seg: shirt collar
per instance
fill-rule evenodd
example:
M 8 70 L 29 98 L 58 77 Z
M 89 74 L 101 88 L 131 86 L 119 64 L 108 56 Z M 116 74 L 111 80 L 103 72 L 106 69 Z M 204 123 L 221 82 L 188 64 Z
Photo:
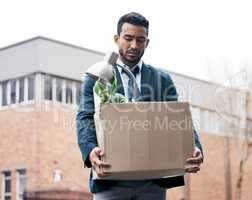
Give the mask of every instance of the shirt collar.
M 143 62 L 141 58 L 137 65 L 136 64 L 133 68 L 136 66 L 140 67 L 139 68 L 139 71 L 140 73 L 142 68 Z M 123 66 L 123 65 L 128 67 L 129 68 L 128 66 L 124 64 L 120 58 L 118 58 L 117 63 L 119 65 Z M 122 73 L 122 68 L 121 67 L 117 67 L 120 73 Z

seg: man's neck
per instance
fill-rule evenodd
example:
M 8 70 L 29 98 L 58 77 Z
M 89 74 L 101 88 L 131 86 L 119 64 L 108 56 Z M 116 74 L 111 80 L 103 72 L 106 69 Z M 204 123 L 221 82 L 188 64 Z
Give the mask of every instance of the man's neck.
M 130 63 L 126 61 L 120 56 L 119 57 L 119 58 L 123 64 L 127 65 L 130 69 L 131 69 L 137 65 L 140 61 L 139 61 L 135 63 Z
M 135 67 L 137 65 L 139 67 L 140 71 L 141 71 L 143 63 L 142 60 L 141 60 L 133 66 L 131 67 L 127 65 L 122 61 L 120 57 L 119 58 L 117 61 L 117 64 L 122 66 L 125 65 L 129 68 L 131 69 Z M 119 68 L 119 71 L 121 71 L 121 68 Z

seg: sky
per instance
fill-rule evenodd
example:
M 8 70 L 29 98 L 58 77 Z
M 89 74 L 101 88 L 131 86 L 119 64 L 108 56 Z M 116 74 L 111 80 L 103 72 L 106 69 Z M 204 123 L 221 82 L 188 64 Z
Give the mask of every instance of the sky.
M 225 81 L 227 73 L 232 74 L 237 72 L 245 66 L 252 68 L 252 27 L 251 23 L 252 19 L 252 2 L 243 0 L 172 0 L 123 0 L 108 0 L 104 1 L 100 0 L 21 0 L 0 0 L 0 48 L 21 41 L 40 35 L 68 43 L 103 52 L 117 49 L 113 41 L 113 37 L 116 32 L 116 25 L 120 16 L 126 13 L 134 11 L 142 14 L 150 21 L 149 34 L 150 42 L 143 58 L 145 62 L 171 71 L 205 80 L 217 82 L 221 82 Z

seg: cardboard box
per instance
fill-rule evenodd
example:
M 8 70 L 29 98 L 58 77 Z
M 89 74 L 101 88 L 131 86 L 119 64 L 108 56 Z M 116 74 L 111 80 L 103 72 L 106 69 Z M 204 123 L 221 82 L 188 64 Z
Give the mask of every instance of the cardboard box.
M 114 103 L 102 105 L 99 112 L 96 112 L 94 116 L 98 143 L 105 153 L 103 160 L 112 164 L 110 169 L 103 168 L 102 170 L 112 174 L 102 179 L 117 180 L 134 180 L 149 179 L 183 175 L 185 172 L 184 168 L 186 159 L 192 156 L 194 145 L 194 138 L 192 120 L 188 102 L 136 102 L 132 103 L 118 104 Z M 99 179 L 94 171 L 94 179 Z

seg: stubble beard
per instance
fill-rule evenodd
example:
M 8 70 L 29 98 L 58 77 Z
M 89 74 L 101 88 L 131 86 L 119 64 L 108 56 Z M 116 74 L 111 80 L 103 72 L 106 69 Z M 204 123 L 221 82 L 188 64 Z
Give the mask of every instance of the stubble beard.
M 125 64 L 130 67 L 132 67 L 136 65 L 141 59 L 144 53 L 145 52 L 143 52 L 137 56 L 137 58 L 133 60 L 131 60 L 127 59 L 127 58 L 124 54 L 122 49 L 119 49 L 119 53 L 120 57 L 124 64 Z

